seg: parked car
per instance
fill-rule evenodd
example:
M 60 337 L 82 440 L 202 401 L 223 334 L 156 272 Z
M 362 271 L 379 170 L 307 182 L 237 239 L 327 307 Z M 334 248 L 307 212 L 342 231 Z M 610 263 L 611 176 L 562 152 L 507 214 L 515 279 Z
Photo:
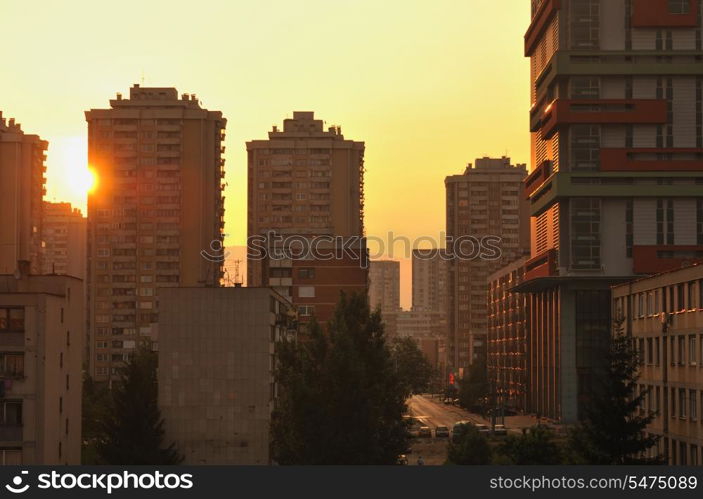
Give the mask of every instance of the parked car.
M 402 454 L 398 456 L 397 463 L 399 465 L 408 465 L 408 459 L 406 455 L 404 454 Z
M 421 438 L 432 438 L 432 430 L 427 426 L 421 426 L 419 429 L 418 436 Z
M 493 431 L 494 435 L 499 436 L 503 436 L 507 435 L 507 430 L 504 424 L 496 424 L 494 427 Z
M 479 432 L 480 433 L 486 434 L 491 433 L 491 430 L 487 425 L 483 424 L 476 424 L 474 425 Z
M 437 426 L 435 429 L 435 437 L 440 438 L 447 438 L 450 436 L 450 432 L 448 427 L 446 426 Z

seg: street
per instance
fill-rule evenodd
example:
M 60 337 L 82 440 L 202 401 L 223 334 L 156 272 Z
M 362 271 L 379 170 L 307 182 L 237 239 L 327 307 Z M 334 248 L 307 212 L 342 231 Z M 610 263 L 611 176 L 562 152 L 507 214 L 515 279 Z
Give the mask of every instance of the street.
M 430 395 L 413 395 L 407 402 L 409 415 L 419 419 L 433 430 L 433 438 L 416 438 L 411 445 L 412 454 L 408 456 L 409 465 L 416 465 L 419 455 L 423 458 L 426 465 L 441 465 L 445 463 L 447 455 L 448 438 L 434 438 L 434 429 L 438 426 L 446 426 L 451 430 L 454 424 L 459 421 L 465 420 L 490 426 L 490 422 L 480 416 L 453 405 L 443 404 L 439 398 L 432 399 Z M 508 432 L 517 434 L 521 433 L 523 428 L 533 427 L 537 422 L 533 416 L 511 416 L 505 418 L 505 424 Z

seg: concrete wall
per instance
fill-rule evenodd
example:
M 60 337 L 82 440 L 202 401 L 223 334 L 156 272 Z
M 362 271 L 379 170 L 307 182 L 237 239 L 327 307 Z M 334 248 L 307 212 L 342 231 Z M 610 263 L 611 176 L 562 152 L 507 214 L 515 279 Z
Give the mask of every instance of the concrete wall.
M 272 374 L 275 335 L 281 332 L 275 328 L 275 310 L 284 311 L 287 307 L 277 294 L 267 288 L 174 288 L 160 290 L 161 318 L 159 325 L 159 402 L 165 422 L 167 442 L 175 441 L 187 464 L 269 465 L 269 427 L 275 389 Z

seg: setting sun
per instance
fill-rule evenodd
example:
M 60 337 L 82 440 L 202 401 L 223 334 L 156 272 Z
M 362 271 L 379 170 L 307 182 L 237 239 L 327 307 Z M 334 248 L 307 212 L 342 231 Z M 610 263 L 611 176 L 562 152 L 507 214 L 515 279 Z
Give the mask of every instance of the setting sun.
M 76 189 L 87 194 L 92 193 L 97 187 L 98 183 L 98 179 L 97 175 L 94 170 L 89 167 L 85 169 L 78 172 L 78 176 L 76 179 Z

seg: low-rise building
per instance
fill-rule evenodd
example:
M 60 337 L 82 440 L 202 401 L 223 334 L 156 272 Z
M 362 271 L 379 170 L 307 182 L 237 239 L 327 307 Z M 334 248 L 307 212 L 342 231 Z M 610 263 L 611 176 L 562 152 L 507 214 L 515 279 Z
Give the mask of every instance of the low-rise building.
M 703 447 L 703 265 L 694 265 L 613 287 L 613 313 L 617 326 L 635 341 L 640 355 L 641 369 L 638 389 L 647 393 L 640 413 L 654 412 L 657 416 L 648 429 L 650 433 L 662 436 L 657 451 L 666 458 L 670 465 L 698 465 L 703 462 L 701 451 Z
M 175 442 L 185 459 L 183 464 L 198 465 L 270 465 L 269 429 L 276 391 L 274 380 L 275 353 L 274 346 L 277 340 L 290 333 L 290 303 L 270 288 L 231 288 L 164 288 L 159 291 L 161 314 L 159 325 L 159 403 L 165 422 L 165 434 L 168 442 Z
M 447 355 L 446 334 L 447 326 L 446 315 L 440 312 L 401 311 L 397 313 L 384 315 L 384 322 L 390 325 L 394 335 L 388 337 L 410 338 L 414 339 L 433 367 L 443 373 L 446 369 L 447 363 Z
M 489 276 L 488 309 L 488 345 L 487 366 L 490 385 L 498 405 L 525 412 L 530 406 L 528 402 L 530 394 L 536 394 L 537 390 L 528 392 L 530 360 L 530 352 L 538 349 L 538 345 L 531 345 L 528 339 L 529 295 L 511 292 L 512 288 L 518 285 L 524 280 L 525 266 L 530 257 L 524 257 Z M 533 342 L 536 338 L 530 338 Z M 537 407 L 536 402 L 532 406 Z
M 85 335 L 85 312 L 83 282 L 79 279 L 67 276 L 39 276 L 29 275 L 30 262 L 21 262 L 15 275 L 0 275 L 0 393 L 0 464 L 17 465 L 77 465 L 81 463 L 81 406 L 83 342 Z

